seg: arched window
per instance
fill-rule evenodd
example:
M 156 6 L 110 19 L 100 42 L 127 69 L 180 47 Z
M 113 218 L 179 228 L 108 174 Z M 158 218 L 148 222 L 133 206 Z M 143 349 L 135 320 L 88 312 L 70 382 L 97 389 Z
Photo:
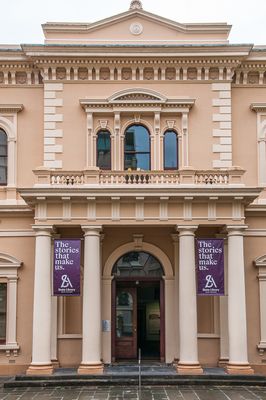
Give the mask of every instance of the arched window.
M 7 142 L 7 136 L 4 130 L 0 128 L 0 185 L 7 185 L 7 153 L 8 149 Z
M 112 275 L 119 277 L 162 277 L 164 274 L 163 269 L 160 263 L 157 258 L 146 252 L 140 251 L 133 251 L 123 255 L 115 264 L 113 268 Z
M 136 170 L 138 169 L 143 170 L 150 170 L 150 138 L 148 130 L 144 126 L 140 125 L 133 125 L 128 127 L 125 133 L 124 162 L 124 166 L 125 170 L 129 169 Z
M 164 139 L 164 170 L 169 170 L 178 169 L 178 139 L 177 135 L 175 131 L 170 131 L 170 130 L 165 132 Z
M 97 137 L 97 165 L 100 169 L 107 170 L 111 170 L 111 143 L 110 132 L 108 131 L 99 131 Z

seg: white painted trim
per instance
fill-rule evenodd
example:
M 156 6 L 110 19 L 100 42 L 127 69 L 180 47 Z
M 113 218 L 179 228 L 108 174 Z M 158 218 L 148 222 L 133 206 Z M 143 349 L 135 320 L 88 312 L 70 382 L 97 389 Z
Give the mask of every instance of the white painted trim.
M 202 333 L 197 335 L 198 339 L 220 339 L 220 335 L 214 333 L 212 334 Z
M 263 255 L 254 260 L 254 264 L 259 270 L 258 276 L 259 284 L 259 290 L 260 310 L 260 341 L 257 347 L 258 347 L 259 350 L 263 355 L 266 348 L 266 255 Z
M 2 230 L 4 231 L 0 231 L 0 237 L 35 237 L 35 233 L 34 232 L 30 230 L 26 231 L 19 231 L 13 230 L 15 231 L 9 230 Z
M 61 334 L 56 337 L 59 339 L 82 339 L 82 334 Z
M 251 109 L 257 112 L 257 144 L 258 142 L 257 149 L 257 160 L 258 180 L 258 184 L 261 186 L 265 187 L 266 185 L 266 120 L 262 120 L 266 115 L 266 110 L 262 106 L 266 107 L 264 103 L 260 105 L 262 107 L 260 108 L 256 108 L 254 104 L 255 103 L 251 104 Z
M 0 115 L 0 128 L 2 128 L 7 135 L 8 151 L 7 179 L 7 186 L 16 187 L 17 181 L 17 111 L 12 113 L 4 114 Z M 11 118 L 13 122 L 12 123 L 7 117 Z
M 266 229 L 248 229 L 244 232 L 244 236 L 249 237 L 266 237 Z
M 168 217 L 168 221 L 185 221 L 189 220 L 198 221 L 206 220 L 206 215 L 199 217 L 186 218 L 179 216 L 181 217 Z M 93 218 L 93 220 L 103 221 L 107 221 L 110 222 L 110 216 L 101 217 L 97 217 Z M 143 221 L 154 221 L 158 222 L 160 221 L 158 216 L 156 217 L 148 217 L 146 218 L 144 217 Z M 136 217 L 120 217 L 120 221 L 136 221 Z M 230 220 L 232 219 L 232 215 L 227 215 L 229 216 L 217 217 L 217 220 Z M 51 221 L 55 220 L 56 221 L 62 221 L 62 217 L 47 217 L 47 221 L 51 220 Z M 71 220 L 74 221 L 82 221 L 84 220 L 84 216 L 79 216 L 81 217 L 72 217 Z M 245 220 L 245 216 L 240 219 Z M 91 220 L 92 220 L 92 218 L 87 218 Z M 162 221 L 163 224 L 166 221 Z
M 22 266 L 22 262 L 18 260 L 14 257 L 4 253 L 0 253 L 0 278 L 6 280 L 7 286 L 7 295 L 6 334 L 6 342 L 1 349 L 6 350 L 13 350 L 15 353 L 19 348 L 16 338 L 17 332 L 17 288 L 18 272 L 18 268 Z

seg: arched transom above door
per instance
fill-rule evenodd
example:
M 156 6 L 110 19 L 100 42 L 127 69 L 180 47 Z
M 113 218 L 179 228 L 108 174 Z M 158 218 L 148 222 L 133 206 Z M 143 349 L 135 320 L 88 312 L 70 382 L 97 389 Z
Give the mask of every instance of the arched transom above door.
M 113 268 L 112 274 L 116 277 L 162 277 L 164 273 L 162 266 L 158 259 L 152 255 L 146 252 L 140 251 L 132 251 L 125 254 L 117 260 Z
M 145 253 L 153 257 L 153 259 L 157 261 L 163 270 L 163 274 L 165 278 L 169 278 L 173 277 L 173 269 L 170 261 L 168 257 L 161 249 L 154 245 L 146 242 L 141 242 L 141 249 L 136 249 L 136 242 L 130 242 L 119 247 L 112 252 L 109 256 L 105 263 L 103 270 L 103 277 L 107 278 L 111 277 L 115 264 L 117 264 L 121 257 L 127 254 L 132 253 L 139 251 Z

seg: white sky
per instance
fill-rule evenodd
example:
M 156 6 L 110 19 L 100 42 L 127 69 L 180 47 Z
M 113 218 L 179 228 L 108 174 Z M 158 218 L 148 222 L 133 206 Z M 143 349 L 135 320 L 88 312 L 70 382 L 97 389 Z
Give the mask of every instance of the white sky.
M 129 10 L 130 0 L 16 0 L 1 0 L 0 25 L 0 44 L 43 43 L 43 36 L 41 28 L 41 23 L 54 21 L 59 22 L 93 22 Z M 143 6 L 145 10 L 182 23 L 191 22 L 226 22 L 233 25 L 230 38 L 231 43 L 253 43 L 257 45 L 266 45 L 266 0 L 171 0 L 142 0 Z

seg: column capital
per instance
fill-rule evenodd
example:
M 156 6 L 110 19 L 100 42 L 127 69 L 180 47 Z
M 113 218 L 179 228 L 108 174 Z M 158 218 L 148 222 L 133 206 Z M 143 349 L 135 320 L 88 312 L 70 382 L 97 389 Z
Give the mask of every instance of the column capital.
M 228 234 L 228 238 L 230 236 L 243 236 L 244 232 L 248 227 L 247 225 L 227 225 L 226 229 Z
M 32 225 L 32 228 L 35 232 L 36 236 L 51 236 L 54 231 L 54 227 L 51 225 Z
M 85 226 L 81 226 L 82 231 L 83 229 L 84 235 L 85 236 L 98 236 L 100 237 L 102 229 L 102 226 L 84 225 Z
M 176 228 L 177 232 L 179 232 L 179 236 L 194 236 L 195 231 L 198 229 L 198 225 L 188 226 L 190 225 L 177 225 Z

